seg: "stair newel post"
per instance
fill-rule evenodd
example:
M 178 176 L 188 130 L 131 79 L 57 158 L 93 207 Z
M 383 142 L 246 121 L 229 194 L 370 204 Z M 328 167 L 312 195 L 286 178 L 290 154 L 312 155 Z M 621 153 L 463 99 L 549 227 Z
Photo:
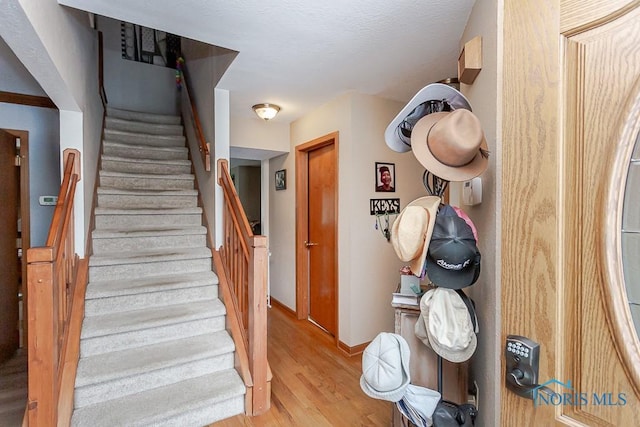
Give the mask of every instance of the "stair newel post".
M 30 426 L 42 426 L 55 425 L 57 396 L 56 390 L 58 363 L 58 316 L 54 285 L 54 267 L 53 252 L 50 248 L 30 248 L 27 252 L 27 290 L 29 295 L 27 309 L 29 326 L 28 341 L 28 367 L 30 375 L 28 377 L 28 418 Z
M 250 253 L 248 277 L 249 285 L 248 294 L 249 320 L 248 324 L 249 336 L 249 356 L 254 386 L 252 399 L 253 415 L 265 413 L 270 407 L 270 382 L 268 378 L 267 351 L 267 268 L 268 259 L 267 237 L 259 235 L 250 237 L 251 248 Z

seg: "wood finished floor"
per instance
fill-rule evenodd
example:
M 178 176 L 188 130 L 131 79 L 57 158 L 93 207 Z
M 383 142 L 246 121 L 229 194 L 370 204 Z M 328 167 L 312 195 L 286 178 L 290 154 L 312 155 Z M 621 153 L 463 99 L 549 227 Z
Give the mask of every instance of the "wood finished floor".
M 370 398 L 363 393 L 359 384 L 361 373 L 361 356 L 347 357 L 337 349 L 332 338 L 308 321 L 299 321 L 279 307 L 275 306 L 268 311 L 268 358 L 273 374 L 272 385 L 271 408 L 267 413 L 257 417 L 238 416 L 212 424 L 210 427 L 269 426 L 298 426 L 305 427 L 342 426 L 391 426 L 392 403 Z
M 22 425 L 22 421 L 26 406 L 28 391 L 27 363 L 26 352 L 20 350 L 10 359 L 0 365 L 0 427 L 18 427 Z

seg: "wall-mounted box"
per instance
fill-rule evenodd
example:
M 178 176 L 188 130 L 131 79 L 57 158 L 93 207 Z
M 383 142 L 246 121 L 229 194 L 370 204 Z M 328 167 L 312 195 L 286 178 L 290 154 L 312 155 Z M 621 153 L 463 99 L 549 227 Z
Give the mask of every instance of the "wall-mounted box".
M 477 36 L 465 44 L 458 58 L 458 78 L 461 83 L 468 84 L 472 84 L 475 79 L 482 68 L 482 40 L 481 36 Z

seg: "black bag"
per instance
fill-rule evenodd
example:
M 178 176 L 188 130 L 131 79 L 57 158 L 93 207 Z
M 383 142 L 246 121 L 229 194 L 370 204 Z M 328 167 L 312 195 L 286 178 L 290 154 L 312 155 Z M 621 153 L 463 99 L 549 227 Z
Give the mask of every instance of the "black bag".
M 477 415 L 477 408 L 472 404 L 461 404 L 459 405 L 449 401 L 444 400 L 440 400 L 432 416 L 433 427 L 470 427 L 475 425 L 475 419 Z

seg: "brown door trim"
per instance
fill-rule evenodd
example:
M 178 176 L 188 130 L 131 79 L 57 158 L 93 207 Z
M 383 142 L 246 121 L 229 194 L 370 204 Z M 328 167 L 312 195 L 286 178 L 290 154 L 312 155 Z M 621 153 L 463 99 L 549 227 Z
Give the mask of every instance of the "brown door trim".
M 0 91 L 0 102 L 7 103 L 31 106 L 36 107 L 48 108 L 57 109 L 57 107 L 50 98 L 42 96 L 30 95 L 16 93 L 3 91 Z
M 296 314 L 298 319 L 307 319 L 309 315 L 309 270 L 307 261 L 308 251 L 303 244 L 307 238 L 308 226 L 308 153 L 313 150 L 333 144 L 335 148 L 336 164 L 336 182 L 338 182 L 338 156 L 338 132 L 334 132 L 302 144 L 296 147 L 295 155 L 296 173 L 296 256 Z M 338 253 L 336 249 L 335 258 L 336 272 L 335 285 L 336 305 L 335 309 L 336 323 L 335 342 L 339 343 L 339 319 L 338 314 L 339 310 L 338 273 L 339 268 L 338 259 Z M 338 218 L 338 200 L 339 184 L 336 190 L 335 205 L 336 218 Z M 336 226 L 336 242 L 338 242 L 338 231 Z
M 22 276 L 23 326 L 24 348 L 27 352 L 29 347 L 25 344 L 28 330 L 27 313 L 28 298 L 26 282 L 27 278 L 27 271 L 26 253 L 30 246 L 30 204 L 29 181 L 29 132 L 24 130 L 2 129 L 15 137 L 20 139 L 20 156 L 21 160 L 20 173 L 20 200 L 21 222 L 22 256 L 21 266 Z

